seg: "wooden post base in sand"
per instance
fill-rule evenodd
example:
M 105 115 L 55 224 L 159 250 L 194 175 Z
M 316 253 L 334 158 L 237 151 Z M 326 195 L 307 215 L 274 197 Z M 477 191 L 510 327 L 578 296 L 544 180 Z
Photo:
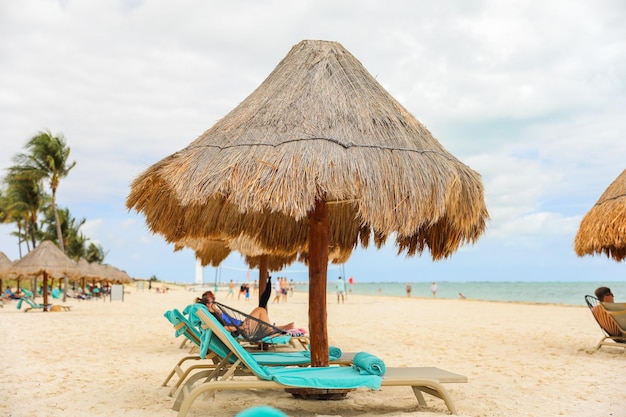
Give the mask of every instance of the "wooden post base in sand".
M 325 389 L 303 388 L 286 388 L 285 391 L 293 395 L 295 398 L 307 400 L 341 400 L 345 399 L 348 393 L 355 390 L 353 389 Z

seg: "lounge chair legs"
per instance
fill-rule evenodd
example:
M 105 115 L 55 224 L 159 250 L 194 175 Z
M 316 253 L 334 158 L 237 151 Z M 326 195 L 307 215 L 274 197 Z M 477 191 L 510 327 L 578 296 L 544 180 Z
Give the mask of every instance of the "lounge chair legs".
M 219 390 L 247 390 L 255 388 L 264 389 L 285 389 L 284 385 L 268 381 L 212 381 L 209 383 L 201 384 L 194 388 L 185 392 L 180 392 L 173 409 L 178 412 L 178 417 L 185 417 L 197 397 L 204 393 L 213 393 Z M 451 414 L 457 414 L 457 410 L 444 387 L 440 384 L 433 381 L 429 381 L 429 386 L 413 386 L 412 389 L 421 406 L 427 406 L 426 402 L 423 396 L 423 392 L 427 393 L 443 400 Z
M 422 392 L 424 392 L 441 399 L 444 401 L 449 411 L 453 414 L 458 414 L 455 406 L 452 400 L 443 386 L 432 381 L 431 386 L 413 386 L 412 388 L 414 393 L 417 398 L 420 405 L 423 406 L 427 406 L 424 398 Z

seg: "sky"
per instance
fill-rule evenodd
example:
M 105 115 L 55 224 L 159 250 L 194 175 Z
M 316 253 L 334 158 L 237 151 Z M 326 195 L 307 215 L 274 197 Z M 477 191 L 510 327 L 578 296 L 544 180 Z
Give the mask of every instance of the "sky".
M 191 250 L 178 251 L 148 230 L 143 216 L 125 207 L 132 180 L 154 163 L 183 148 L 244 100 L 268 75 L 293 46 L 305 38 L 338 41 L 360 61 L 369 72 L 457 158 L 481 174 L 490 218 L 485 234 L 473 245 L 464 246 L 448 259 L 434 262 L 427 251 L 417 257 L 398 256 L 392 243 L 381 249 L 357 249 L 344 265 L 329 265 L 329 280 L 341 275 L 360 281 L 626 281 L 626 265 L 600 256 L 577 257 L 572 243 L 581 220 L 612 181 L 626 168 L 626 4 L 621 0 L 574 0 L 534 1 L 464 0 L 439 2 L 310 0 L 295 1 L 95 0 L 0 0 L 0 178 L 31 137 L 44 130 L 64 135 L 76 165 L 58 187 L 58 204 L 78 219 L 86 218 L 82 234 L 105 249 L 105 262 L 124 269 L 133 277 L 192 283 L 196 276 L 195 256 Z M 202 270 L 205 282 L 256 279 L 258 271 L 250 271 L 235 252 L 219 268 L 207 267 Z M 0 250 L 14 260 L 20 257 L 14 225 L 0 225 Z M 275 274 L 301 281 L 307 280 L 306 266 L 296 263 Z

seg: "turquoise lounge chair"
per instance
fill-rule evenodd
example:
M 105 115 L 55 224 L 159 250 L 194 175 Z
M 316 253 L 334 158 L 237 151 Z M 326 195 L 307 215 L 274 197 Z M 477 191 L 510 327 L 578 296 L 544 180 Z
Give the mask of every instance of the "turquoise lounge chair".
M 188 312 L 189 318 L 175 308 L 163 314 L 174 327 L 176 337 L 183 336 L 199 348 L 200 354 L 187 356 L 179 360 L 161 386 L 166 386 L 174 375 L 178 375 L 178 380 L 168 395 L 173 396 L 181 384 L 193 371 L 201 369 L 207 370 L 206 372 L 198 373 L 192 376 L 194 382 L 200 379 L 205 378 L 215 370 L 220 359 L 227 355 L 228 351 L 219 345 L 214 346 L 221 350 L 222 357 L 211 351 L 210 339 L 204 336 L 205 331 L 197 327 L 201 322 L 196 313 L 197 309 L 201 309 L 207 314 L 211 315 L 203 304 L 194 304 L 187 307 L 184 311 Z M 270 366 L 310 366 L 310 353 L 306 350 L 301 351 L 261 352 L 250 352 L 260 365 Z M 329 351 L 329 361 L 334 364 L 347 366 L 352 364 L 354 353 L 348 352 L 344 353 L 338 348 L 332 347 Z M 201 364 L 196 363 L 183 370 L 183 366 L 188 361 L 197 361 L 202 359 L 206 360 Z M 232 355 L 227 358 L 231 364 L 236 360 Z M 251 375 L 241 368 L 237 373 Z M 226 331 L 220 324 L 222 331 Z
M 216 361 L 208 362 L 212 359 L 216 359 L 215 355 L 209 355 L 209 357 L 202 358 L 198 355 L 187 355 L 180 359 L 168 375 L 161 386 L 166 386 L 174 375 L 178 376 L 177 382 L 171 390 L 168 395 L 172 397 L 180 385 L 187 377 L 192 372 L 199 369 L 214 369 Z M 175 337 L 183 336 L 195 346 L 199 348 L 201 343 L 200 339 L 201 335 L 199 331 L 194 327 L 180 311 L 176 310 L 170 310 L 163 314 L 173 326 L 175 331 Z M 183 366 L 189 361 L 194 361 L 195 363 L 185 369 Z M 197 363 L 202 359 L 207 359 L 207 361 L 200 361 L 203 363 Z
M 21 309 L 22 304 L 25 303 L 29 305 L 24 311 L 27 312 L 33 309 L 44 309 L 46 306 L 45 304 L 36 303 L 33 299 L 25 295 L 25 296 L 21 297 L 18 302 L 16 306 L 17 310 Z M 49 307 L 52 305 L 50 304 L 46 305 Z
M 242 347 L 228 332 L 224 332 L 215 318 L 208 312 L 198 309 L 196 314 L 204 326 L 203 343 L 208 343 L 212 351 L 223 357 L 220 366 L 225 366 L 230 363 L 229 358 L 234 357 L 234 361 L 226 372 L 209 375 L 205 381 L 195 386 L 191 377 L 180 390 L 173 408 L 178 411 L 178 417 L 185 417 L 191 406 L 199 395 L 220 390 L 276 389 L 303 388 L 326 389 L 346 389 L 367 388 L 376 390 L 383 386 L 411 386 L 420 405 L 425 406 L 423 391 L 444 400 L 451 413 L 456 414 L 456 408 L 442 383 L 453 382 L 468 382 L 466 377 L 436 368 L 428 367 L 385 368 L 381 360 L 366 353 L 355 355 L 354 365 L 350 367 L 333 366 L 321 368 L 303 368 L 269 367 L 260 365 L 253 356 Z M 234 379 L 236 367 L 245 368 L 258 379 Z M 358 356 L 363 357 L 363 363 L 357 360 Z

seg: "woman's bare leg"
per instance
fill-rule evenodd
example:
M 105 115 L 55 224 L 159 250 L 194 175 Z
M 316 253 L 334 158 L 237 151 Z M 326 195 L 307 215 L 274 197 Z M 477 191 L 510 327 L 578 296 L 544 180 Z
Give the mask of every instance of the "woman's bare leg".
M 269 317 L 268 313 L 266 309 L 261 307 L 256 307 L 249 315 L 267 323 L 272 323 L 272 322 Z M 282 330 L 289 330 L 294 328 L 295 327 L 293 322 L 284 325 L 276 326 Z

